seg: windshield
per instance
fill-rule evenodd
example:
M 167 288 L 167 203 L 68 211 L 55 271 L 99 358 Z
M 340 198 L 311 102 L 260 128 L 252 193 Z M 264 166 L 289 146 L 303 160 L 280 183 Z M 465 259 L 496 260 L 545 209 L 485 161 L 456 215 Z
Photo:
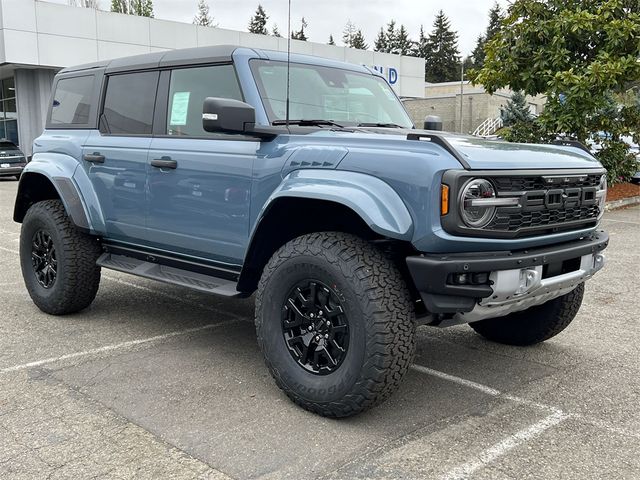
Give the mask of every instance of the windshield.
M 381 78 L 374 75 L 335 68 L 306 64 L 292 63 L 290 70 L 290 120 L 323 120 L 343 125 L 376 124 L 395 125 L 407 128 L 413 128 L 413 124 L 390 86 Z M 259 60 L 251 60 L 251 67 L 257 82 L 258 88 L 271 123 L 286 120 L 286 100 L 287 62 Z

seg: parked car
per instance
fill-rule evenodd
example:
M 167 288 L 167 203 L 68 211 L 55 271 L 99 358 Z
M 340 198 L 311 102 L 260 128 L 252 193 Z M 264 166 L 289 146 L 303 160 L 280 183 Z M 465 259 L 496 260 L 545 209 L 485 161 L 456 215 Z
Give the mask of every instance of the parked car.
M 598 161 L 579 144 L 523 145 L 416 129 L 395 93 L 383 77 L 368 67 L 294 54 L 289 65 L 284 53 L 230 46 L 217 46 L 154 53 L 68 68 L 56 74 L 45 130 L 34 144 L 34 155 L 21 178 L 14 211 L 14 221 L 21 222 L 20 259 L 26 288 L 38 308 L 52 315 L 70 314 L 88 307 L 96 296 L 103 267 L 215 294 L 241 298 L 255 294 L 257 340 L 276 383 L 296 404 L 324 416 L 341 417 L 357 414 L 383 401 L 396 390 L 412 362 L 417 324 L 443 327 L 467 323 L 485 338 L 510 345 L 531 345 L 558 335 L 574 319 L 584 295 L 584 283 L 603 267 L 608 235 L 597 227 L 604 212 L 607 176 Z
M 6 139 L 0 139 L 0 177 L 10 176 L 19 179 L 22 172 L 27 163 L 27 159 L 21 150 L 12 142 Z

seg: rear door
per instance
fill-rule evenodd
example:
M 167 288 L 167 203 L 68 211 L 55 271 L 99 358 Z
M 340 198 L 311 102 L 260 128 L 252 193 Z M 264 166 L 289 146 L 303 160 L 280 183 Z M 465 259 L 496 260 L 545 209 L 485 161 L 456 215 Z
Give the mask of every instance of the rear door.
M 153 246 L 185 254 L 232 264 L 241 264 L 248 239 L 252 169 L 260 144 L 256 139 L 242 135 L 212 134 L 202 129 L 202 108 L 205 97 L 219 97 L 243 100 L 233 65 L 227 64 L 173 69 L 162 72 L 156 110 L 155 134 L 149 152 L 148 182 L 149 188 L 149 210 L 147 225 Z
M 152 129 L 155 99 L 159 75 L 158 71 L 140 72 L 111 75 L 106 78 L 106 88 L 100 118 L 99 131 L 93 130 L 83 146 L 83 166 L 87 171 L 101 205 L 106 225 L 106 238 L 136 243 L 147 239 L 146 220 L 146 189 L 147 157 L 152 135 Z

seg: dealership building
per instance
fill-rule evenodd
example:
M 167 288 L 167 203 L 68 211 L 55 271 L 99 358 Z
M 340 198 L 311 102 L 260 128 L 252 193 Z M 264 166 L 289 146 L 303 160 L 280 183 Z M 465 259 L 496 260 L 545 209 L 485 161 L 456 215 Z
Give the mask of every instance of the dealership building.
M 0 138 L 6 137 L 18 144 L 27 155 L 31 154 L 31 143 L 42 131 L 49 103 L 53 76 L 63 67 L 114 58 L 158 51 L 199 46 L 228 44 L 282 51 L 287 50 L 287 39 L 250 33 L 101 11 L 33 0 L 0 0 Z M 291 51 L 370 66 L 382 73 L 401 97 L 424 97 L 424 59 L 415 58 L 316 43 L 291 40 Z

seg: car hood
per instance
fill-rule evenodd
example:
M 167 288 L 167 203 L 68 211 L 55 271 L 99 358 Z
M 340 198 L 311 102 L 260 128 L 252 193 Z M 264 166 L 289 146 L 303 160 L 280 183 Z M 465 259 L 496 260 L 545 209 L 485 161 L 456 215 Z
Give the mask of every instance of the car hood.
M 576 146 L 564 146 L 548 144 L 524 144 L 451 133 L 412 129 L 376 128 L 361 128 L 352 133 L 342 135 L 350 135 L 358 137 L 364 140 L 385 142 L 389 148 L 394 141 L 403 142 L 404 146 L 398 145 L 398 148 L 416 148 L 418 143 L 428 144 L 423 147 L 431 149 L 434 147 L 428 139 L 429 135 L 436 135 L 442 138 L 458 153 L 460 158 L 473 170 L 510 169 L 567 169 L 602 168 L 598 160 L 589 153 Z M 418 140 L 411 140 L 407 138 L 414 137 L 423 137 Z

